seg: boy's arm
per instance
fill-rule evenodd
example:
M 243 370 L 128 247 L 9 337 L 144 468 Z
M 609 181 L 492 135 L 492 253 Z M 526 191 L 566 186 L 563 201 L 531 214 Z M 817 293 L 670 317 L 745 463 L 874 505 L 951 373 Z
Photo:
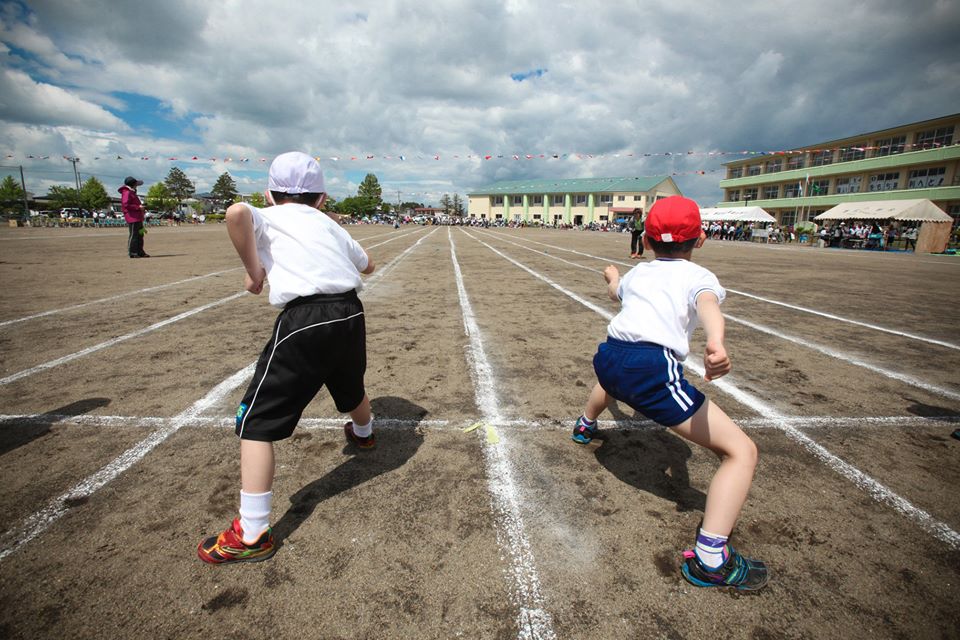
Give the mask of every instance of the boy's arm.
M 235 203 L 227 209 L 225 217 L 229 236 L 246 270 L 245 285 L 246 290 L 255 294 L 261 293 L 266 275 L 257 253 L 252 213 L 246 205 L 241 203 Z
M 727 374 L 731 369 L 731 364 L 723 343 L 725 332 L 725 321 L 719 306 L 719 299 L 713 292 L 705 291 L 698 296 L 696 301 L 698 317 L 705 330 L 707 338 L 704 359 L 705 378 L 708 382 Z
M 368 275 L 374 272 L 375 268 L 374 262 L 367 251 L 363 250 L 365 255 L 367 256 L 367 261 L 368 263 L 366 268 L 361 271 L 362 274 Z
M 607 293 L 611 300 L 618 302 L 620 301 L 618 292 L 620 281 L 620 275 L 618 269 L 613 265 L 608 265 L 604 271 L 604 277 L 607 283 Z

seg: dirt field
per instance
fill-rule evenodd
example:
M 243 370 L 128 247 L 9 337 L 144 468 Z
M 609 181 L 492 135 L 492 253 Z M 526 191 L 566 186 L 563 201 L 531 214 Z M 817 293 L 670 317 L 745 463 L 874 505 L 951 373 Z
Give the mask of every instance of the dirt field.
M 273 523 L 281 548 L 268 563 L 212 567 L 196 559 L 197 542 L 229 524 L 239 501 L 238 445 L 231 419 L 276 315 L 265 298 L 242 294 L 242 271 L 222 225 L 151 229 L 145 243 L 151 259 L 126 258 L 126 230 L 0 229 L 0 514 L 0 638 L 870 638 L 960 638 L 960 441 L 950 437 L 960 421 L 960 258 L 710 241 L 695 257 L 726 285 L 727 344 L 735 370 L 711 385 L 696 374 L 703 334 L 696 334 L 686 376 L 745 427 L 758 444 L 761 464 L 732 542 L 772 567 L 770 587 L 753 596 L 690 587 L 679 574 L 680 552 L 692 544 L 716 458 L 617 406 L 602 416 L 603 438 L 585 448 L 570 442 L 570 430 L 595 379 L 590 362 L 616 304 L 606 299 L 601 271 L 611 261 L 627 271 L 629 236 L 596 232 L 364 226 L 348 228 L 380 265 L 363 294 L 368 330 L 368 389 L 377 419 L 378 448 L 361 453 L 344 446 L 340 417 L 324 391 L 311 405 L 293 438 L 278 444 Z

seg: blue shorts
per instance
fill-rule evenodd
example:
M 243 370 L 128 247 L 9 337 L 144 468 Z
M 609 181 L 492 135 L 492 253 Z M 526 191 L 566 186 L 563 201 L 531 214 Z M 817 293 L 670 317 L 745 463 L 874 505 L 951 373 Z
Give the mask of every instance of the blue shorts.
M 700 409 L 706 399 L 704 395 L 684 379 L 682 366 L 674 353 L 661 345 L 647 342 L 628 342 L 609 337 L 606 342 L 600 344 L 592 362 L 600 385 L 608 394 L 661 425 L 669 427 L 678 425 L 690 418 Z

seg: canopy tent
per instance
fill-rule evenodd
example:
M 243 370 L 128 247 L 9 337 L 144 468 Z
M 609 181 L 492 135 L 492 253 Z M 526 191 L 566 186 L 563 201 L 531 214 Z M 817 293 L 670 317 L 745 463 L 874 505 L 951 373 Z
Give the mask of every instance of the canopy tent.
M 916 239 L 915 253 L 943 253 L 948 246 L 953 218 L 947 214 L 927 199 L 901 200 L 870 201 L 840 204 L 815 217 L 817 221 L 834 220 L 864 220 L 891 223 L 909 223 L 898 227 L 919 226 L 919 234 Z
M 842 203 L 815 217 L 815 221 L 828 220 L 853 220 L 930 222 L 951 222 L 952 218 L 927 199 L 912 199 L 910 200 L 892 200 Z
M 758 206 L 748 206 L 746 207 L 714 208 L 700 208 L 701 219 L 708 222 L 717 221 L 752 222 L 763 223 L 775 222 L 776 218 Z

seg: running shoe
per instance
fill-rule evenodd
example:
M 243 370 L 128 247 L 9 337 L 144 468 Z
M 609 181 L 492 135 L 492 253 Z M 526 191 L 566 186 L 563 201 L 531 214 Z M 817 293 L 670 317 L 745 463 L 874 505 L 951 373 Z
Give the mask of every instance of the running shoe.
M 197 552 L 200 559 L 208 563 L 217 564 L 240 562 L 254 562 L 267 560 L 275 554 L 276 547 L 270 527 L 254 543 L 249 545 L 244 543 L 242 537 L 242 529 L 239 518 L 236 518 L 228 529 L 217 536 L 211 536 L 203 540 L 198 546 Z
M 369 449 L 375 447 L 375 438 L 373 433 L 366 437 L 357 436 L 353 431 L 353 421 L 348 421 L 344 426 L 345 435 L 348 442 L 362 449 Z
M 599 431 L 596 420 L 593 425 L 588 425 L 585 421 L 585 416 L 581 415 L 577 420 L 571 439 L 580 444 L 589 444 Z
M 701 563 L 693 550 L 683 551 L 684 561 L 681 568 L 684 578 L 693 585 L 700 587 L 732 587 L 738 590 L 747 591 L 756 591 L 763 588 L 767 584 L 769 576 L 766 565 L 761 561 L 744 557 L 732 547 L 728 545 L 726 549 L 729 555 L 723 565 L 715 569 L 708 568 Z

